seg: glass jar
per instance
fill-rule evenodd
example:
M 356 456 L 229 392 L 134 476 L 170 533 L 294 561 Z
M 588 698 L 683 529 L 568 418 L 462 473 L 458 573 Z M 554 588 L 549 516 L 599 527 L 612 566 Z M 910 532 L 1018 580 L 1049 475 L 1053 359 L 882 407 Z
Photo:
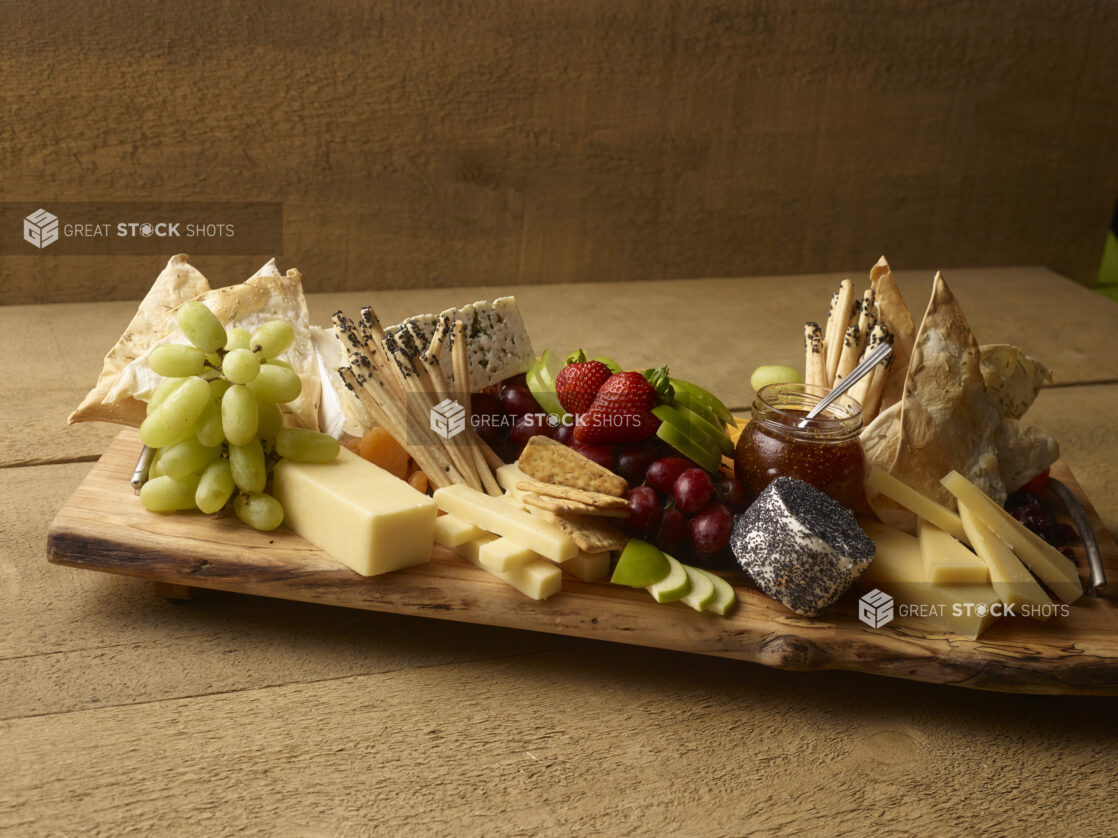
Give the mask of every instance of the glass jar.
M 861 405 L 847 394 L 838 398 L 815 418 L 806 421 L 806 414 L 829 393 L 829 388 L 800 384 L 774 384 L 762 388 L 752 406 L 752 419 L 739 438 L 735 450 L 735 475 L 755 497 L 778 475 L 798 478 L 820 489 L 848 508 L 858 509 L 864 506 L 864 459 L 859 437 L 863 425 Z

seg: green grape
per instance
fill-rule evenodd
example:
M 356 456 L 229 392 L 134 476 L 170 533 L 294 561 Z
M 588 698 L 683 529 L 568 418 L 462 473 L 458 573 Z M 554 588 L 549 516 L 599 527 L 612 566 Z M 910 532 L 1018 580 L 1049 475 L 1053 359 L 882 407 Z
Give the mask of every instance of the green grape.
M 276 451 L 283 457 L 297 462 L 316 463 L 332 462 L 338 455 L 340 446 L 337 440 L 330 435 L 310 430 L 291 428 L 282 429 L 276 438 Z
M 233 385 L 225 393 L 221 401 L 221 414 L 223 431 L 226 438 L 232 445 L 244 445 L 255 438 L 258 428 L 258 410 L 256 397 L 243 385 Z
M 221 451 L 220 447 L 207 447 L 193 437 L 163 449 L 160 461 L 162 473 L 177 480 L 200 471 L 216 458 L 220 456 Z
M 222 422 L 221 410 L 219 401 L 211 399 L 209 403 L 195 425 L 195 432 L 197 440 L 203 445 L 208 447 L 219 446 L 225 439 Z
M 249 443 L 242 445 L 229 445 L 229 461 L 234 482 L 242 491 L 252 493 L 264 491 L 267 479 L 265 459 L 262 447 L 259 439 L 253 438 Z
M 209 383 L 212 395 L 215 400 L 220 401 L 224 394 L 231 385 L 229 381 L 224 378 L 220 377 L 212 380 Z
M 148 401 L 147 408 L 147 413 L 149 414 L 155 411 L 167 396 L 184 383 L 188 379 L 180 377 L 175 377 L 171 378 L 164 378 L 155 389 Z
M 222 371 L 227 379 L 234 384 L 247 384 L 256 378 L 261 367 L 259 356 L 246 348 L 234 349 L 226 355 L 222 363 Z
M 222 365 L 222 356 L 216 352 L 205 355 L 205 360 L 209 369 L 215 370 L 220 370 Z
M 140 491 L 140 499 L 143 506 L 150 511 L 163 512 L 192 509 L 196 508 L 195 494 L 199 481 L 199 475 L 194 475 L 181 479 L 176 479 L 166 475 L 162 475 L 145 482 Z
M 290 402 L 298 396 L 301 391 L 301 382 L 297 374 L 290 370 L 280 366 L 269 363 L 262 364 L 257 377 L 247 385 L 259 398 L 269 401 L 280 403 Z
M 258 399 L 258 435 L 265 440 L 273 441 L 284 427 L 285 423 L 282 412 L 277 403 Z
M 274 497 L 262 492 L 245 495 L 238 495 L 234 502 L 234 510 L 236 514 L 243 522 L 260 531 L 271 531 L 283 523 L 284 511 L 281 504 Z
M 162 414 L 160 409 L 149 414 L 142 423 L 139 429 L 141 441 L 149 447 L 160 448 L 178 443 L 190 437 L 194 432 L 190 429 L 179 431 L 172 431 L 161 420 Z
M 199 377 L 191 377 L 165 398 L 158 408 L 149 418 L 157 418 L 169 431 L 180 432 L 192 428 L 212 398 L 209 383 Z
M 234 328 L 227 331 L 227 341 L 224 348 L 228 353 L 239 348 L 249 348 L 251 335 L 248 330 L 241 328 Z
M 284 368 L 289 370 L 294 371 L 293 366 L 288 362 L 281 359 L 275 358 L 267 361 L 267 363 Z
M 225 506 L 235 489 L 235 484 L 233 480 L 229 461 L 225 459 L 217 459 L 207 465 L 200 478 L 194 497 L 195 503 L 198 509 L 207 514 L 215 513 Z
M 290 347 L 294 339 L 294 330 L 289 322 L 281 320 L 274 320 L 261 325 L 252 333 L 250 341 L 250 348 L 254 351 L 258 352 L 266 359 L 276 358 L 288 348 Z
M 205 353 L 213 353 L 225 346 L 227 339 L 226 331 L 218 319 L 206 305 L 198 301 L 190 301 L 180 307 L 177 314 L 177 322 L 188 340 Z
M 154 348 L 150 355 L 150 364 L 152 371 L 159 375 L 167 377 L 184 377 L 197 376 L 203 371 L 205 363 L 205 353 L 193 346 L 174 344 L 166 344 Z
M 159 460 L 159 452 L 164 449 L 156 449 L 156 453 L 148 470 L 147 480 L 149 480 L 162 475 L 162 472 Z

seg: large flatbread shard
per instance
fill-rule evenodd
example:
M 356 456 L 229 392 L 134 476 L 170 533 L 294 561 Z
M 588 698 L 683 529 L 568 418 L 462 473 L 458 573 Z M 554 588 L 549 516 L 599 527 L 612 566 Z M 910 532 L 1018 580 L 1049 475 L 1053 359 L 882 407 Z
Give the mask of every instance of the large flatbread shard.
M 174 326 L 174 313 L 178 306 L 209 291 L 210 285 L 206 277 L 189 263 L 187 254 L 179 254 L 172 257 L 152 285 L 123 334 L 105 357 L 103 367 L 95 386 L 68 418 L 68 424 L 87 421 L 103 421 L 134 426 L 139 426 L 146 414 L 146 403 L 129 395 L 114 401 L 105 400 L 124 369 L 146 351 L 147 347 Z
M 1053 379 L 1051 371 L 1043 364 L 1027 355 L 1020 347 L 1003 344 L 981 346 L 981 371 L 987 389 L 998 405 L 1003 416 L 1019 420 L 1035 400 L 1040 390 Z
M 916 325 L 895 281 L 886 259 L 883 255 L 872 269 L 870 274 L 871 286 L 874 292 L 879 318 L 893 336 L 893 355 L 888 367 L 889 373 L 878 410 L 883 411 L 901 400 L 904 390 L 904 385 L 916 337 Z
M 937 273 L 930 302 L 914 344 L 901 405 L 894 458 L 885 468 L 897 478 L 953 509 L 956 501 L 938 481 L 953 467 L 993 497 L 1004 499 L 1007 493 L 1000 473 L 995 435 L 1003 416 L 987 392 L 981 372 L 980 350 L 962 311 L 941 275 Z M 895 521 L 899 513 L 879 498 L 869 497 L 878 514 Z
M 149 325 L 138 330 L 129 354 L 134 355 L 108 383 L 96 409 L 83 415 L 80 407 L 69 421 L 111 421 L 138 426 L 146 414 L 146 401 L 161 378 L 150 369 L 150 353 L 159 345 L 189 343 L 175 320 L 175 309 L 189 299 L 198 299 L 210 308 L 227 329 L 237 327 L 252 331 L 269 320 L 284 319 L 291 323 L 295 336 L 293 345 L 280 357 L 290 364 L 302 381 L 303 389 L 299 396 L 283 407 L 300 427 L 317 430 L 321 385 L 316 352 L 311 336 L 308 310 L 302 288 L 300 272 L 293 269 L 281 276 L 272 259 L 244 283 L 215 289 L 207 288 L 200 294 L 184 298 L 185 291 L 174 286 L 152 287 L 135 319 L 150 316 L 149 301 L 154 303 L 154 316 Z M 178 256 L 170 261 L 181 270 L 189 267 L 186 256 Z

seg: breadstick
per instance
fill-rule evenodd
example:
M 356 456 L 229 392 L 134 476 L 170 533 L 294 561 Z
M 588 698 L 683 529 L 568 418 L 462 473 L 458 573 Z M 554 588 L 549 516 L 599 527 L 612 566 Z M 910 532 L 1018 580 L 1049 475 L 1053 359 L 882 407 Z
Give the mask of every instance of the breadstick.
M 857 325 L 848 325 L 845 331 L 843 345 L 835 375 L 832 384 L 837 385 L 856 367 L 859 359 L 860 334 Z
M 828 329 L 828 336 L 825 340 L 826 358 L 826 386 L 833 386 L 840 358 L 845 341 L 846 329 L 855 303 L 853 282 L 849 279 L 843 279 L 840 285 Z
M 804 324 L 805 369 L 804 374 L 805 385 L 821 386 L 823 382 L 824 361 L 821 330 L 818 323 L 809 321 Z
M 876 370 L 873 370 L 856 383 L 848 394 L 863 406 L 863 416 L 865 423 L 869 421 L 865 409 L 865 401 Z M 863 360 L 877 348 L 886 333 L 885 327 L 881 324 L 876 324 L 871 330 L 862 356 Z

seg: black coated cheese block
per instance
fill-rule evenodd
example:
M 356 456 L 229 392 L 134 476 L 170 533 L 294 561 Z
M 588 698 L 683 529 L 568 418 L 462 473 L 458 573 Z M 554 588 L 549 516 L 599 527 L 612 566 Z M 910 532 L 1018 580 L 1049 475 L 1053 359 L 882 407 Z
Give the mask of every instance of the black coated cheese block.
M 766 488 L 752 505 L 736 519 L 731 544 L 737 562 L 759 589 L 797 613 L 806 616 L 817 616 L 844 594 L 874 558 L 875 544 L 859 527 L 852 512 L 824 493 L 803 481 L 780 476 Z

